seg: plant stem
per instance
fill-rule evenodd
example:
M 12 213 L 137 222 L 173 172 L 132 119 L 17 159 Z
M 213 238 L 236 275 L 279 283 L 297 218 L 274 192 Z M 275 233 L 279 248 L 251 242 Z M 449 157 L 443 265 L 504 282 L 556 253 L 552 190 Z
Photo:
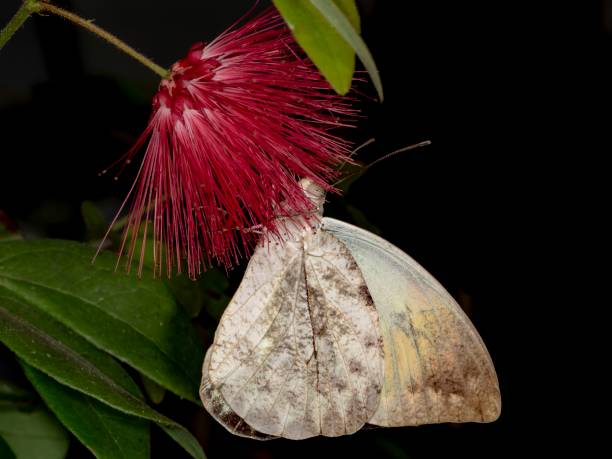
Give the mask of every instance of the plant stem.
M 94 24 L 92 21 L 84 19 L 73 13 L 46 2 L 35 1 L 38 7 L 37 12 L 47 12 L 61 17 L 97 35 L 144 65 L 163 78 L 168 78 L 169 71 L 160 66 L 112 34 Z
M 22 5 L 4 28 L 0 32 L 0 51 L 8 41 L 23 24 L 33 12 L 37 12 L 37 1 L 27 0 Z

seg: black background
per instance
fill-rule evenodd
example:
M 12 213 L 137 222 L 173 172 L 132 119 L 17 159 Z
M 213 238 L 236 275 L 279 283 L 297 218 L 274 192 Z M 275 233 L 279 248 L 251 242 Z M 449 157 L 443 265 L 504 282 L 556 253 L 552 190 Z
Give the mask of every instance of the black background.
M 210 458 L 347 457 L 427 458 L 432 457 L 498 457 L 510 452 L 528 454 L 570 444 L 576 431 L 549 443 L 543 435 L 555 422 L 554 406 L 574 404 L 556 396 L 559 375 L 547 369 L 563 344 L 552 339 L 553 321 L 538 321 L 551 304 L 554 292 L 566 287 L 547 278 L 556 238 L 570 220 L 581 185 L 583 159 L 590 152 L 606 151 L 592 133 L 604 123 L 597 113 L 606 113 L 600 84 L 606 81 L 612 19 L 610 2 L 578 2 L 573 6 L 532 2 L 444 2 L 432 0 L 359 1 L 364 36 L 379 67 L 385 91 L 383 104 L 365 99 L 360 103 L 364 118 L 357 129 L 346 134 L 357 144 L 374 137 L 377 143 L 361 152 L 359 159 L 367 163 L 398 147 L 429 139 L 433 145 L 380 162 L 355 183 L 346 197 L 330 197 L 328 214 L 351 220 L 346 203 L 360 210 L 385 238 L 403 249 L 428 269 L 466 309 L 490 350 L 500 381 L 503 405 L 501 418 L 493 424 L 447 425 L 368 431 L 344 438 L 260 443 L 233 437 L 204 414 L 169 398 L 161 408 L 195 430 Z M 78 207 L 83 200 L 94 200 L 110 217 L 130 184 L 131 170 L 118 183 L 97 173 L 126 151 L 147 123 L 150 99 L 159 80 L 155 75 L 103 43 L 59 19 L 35 17 L 0 53 L 0 207 L 30 237 L 83 238 L 84 228 Z M 166 67 L 181 57 L 193 42 L 212 39 L 253 4 L 248 0 L 216 2 L 197 0 L 153 1 L 84 0 L 58 3 L 96 21 Z M 154 457 L 181 457 L 182 452 L 161 434 L 153 436 Z M 13 0 L 0 4 L 0 21 L 7 21 L 20 2 Z M 86 457 L 88 453 L 73 441 L 71 457 Z M 232 274 L 233 285 L 240 281 L 240 268 Z M 373 96 L 373 88 L 361 89 Z

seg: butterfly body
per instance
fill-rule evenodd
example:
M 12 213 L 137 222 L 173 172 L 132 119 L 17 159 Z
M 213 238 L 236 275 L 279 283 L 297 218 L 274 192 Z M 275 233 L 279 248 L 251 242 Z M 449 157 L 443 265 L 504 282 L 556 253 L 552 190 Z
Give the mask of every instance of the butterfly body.
M 383 426 L 415 425 L 440 422 L 492 421 L 500 414 L 499 391 L 492 362 L 477 332 L 450 295 L 422 268 L 403 252 L 377 236 L 338 220 L 321 217 L 324 192 L 310 181 L 301 182 L 319 215 L 289 218 L 281 241 L 267 241 L 259 245 L 250 261 L 241 284 L 223 316 L 205 360 L 201 393 L 205 408 L 229 430 L 237 434 L 259 439 L 280 437 L 299 439 L 320 435 L 336 436 L 354 433 L 367 423 Z

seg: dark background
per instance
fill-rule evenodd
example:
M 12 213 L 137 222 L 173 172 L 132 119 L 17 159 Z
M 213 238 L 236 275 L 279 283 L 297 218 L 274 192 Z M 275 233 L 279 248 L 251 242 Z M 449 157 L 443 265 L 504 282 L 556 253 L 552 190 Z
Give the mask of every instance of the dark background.
M 432 0 L 379 1 L 359 0 L 364 37 L 379 67 L 386 95 L 382 104 L 366 99 L 360 103 L 364 118 L 348 135 L 357 144 L 374 136 L 376 143 L 360 153 L 359 159 L 367 163 L 397 148 L 427 139 L 433 145 L 389 159 L 370 169 L 343 198 L 332 197 L 326 214 L 378 228 L 381 235 L 413 256 L 440 281 L 467 311 L 489 348 L 499 376 L 503 402 L 502 417 L 493 424 L 443 425 L 368 431 L 344 438 L 259 443 L 231 436 L 205 414 L 168 397 L 160 408 L 195 430 L 210 458 L 359 457 L 418 458 L 441 457 L 498 457 L 511 452 L 528 454 L 553 448 L 543 435 L 555 422 L 554 406 L 573 404 L 556 396 L 557 375 L 547 370 L 559 347 L 563 353 L 567 346 L 552 339 L 553 322 L 536 322 L 563 284 L 548 282 L 546 260 L 553 262 L 551 242 L 568 220 L 577 195 L 583 157 L 588 150 L 606 152 L 602 144 L 587 148 L 592 132 L 608 119 L 595 116 L 604 106 L 600 84 L 606 82 L 612 30 L 612 1 L 577 2 L 571 8 L 558 2 L 444 2 Z M 107 45 L 59 19 L 35 17 L 0 53 L 0 207 L 28 237 L 84 238 L 84 227 L 79 209 L 83 200 L 93 200 L 110 218 L 131 183 L 132 169 L 118 182 L 97 174 L 129 148 L 147 123 L 150 99 L 159 81 L 155 75 Z M 198 0 L 149 1 L 77 0 L 57 2 L 112 31 L 165 67 L 181 57 L 193 42 L 212 39 L 252 5 L 252 0 L 214 2 Z M 153 434 L 154 457 L 180 457 L 181 451 L 162 435 Z M 18 0 L 3 0 L 0 6 L 0 22 L 6 22 L 19 5 Z M 86 457 L 88 453 L 74 441 L 70 457 Z M 571 443 L 575 432 L 554 440 L 556 448 Z M 560 207 L 567 219 L 558 223 L 553 216 Z M 238 285 L 240 269 L 231 275 L 232 286 Z M 204 326 L 214 329 L 215 324 L 204 318 Z M 565 191 L 554 188 L 559 182 L 566 185 Z M 373 96 L 373 88 L 361 89 Z

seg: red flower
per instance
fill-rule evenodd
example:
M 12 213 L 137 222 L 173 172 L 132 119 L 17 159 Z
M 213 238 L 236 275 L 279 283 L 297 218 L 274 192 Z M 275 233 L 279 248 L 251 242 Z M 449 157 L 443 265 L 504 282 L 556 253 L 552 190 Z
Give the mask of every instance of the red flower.
M 301 213 L 309 211 L 309 204 L 297 180 L 306 177 L 329 190 L 328 182 L 334 177 L 337 164 L 349 157 L 349 144 L 329 132 L 355 114 L 348 99 L 335 95 L 311 62 L 301 57 L 301 52 L 276 11 L 269 11 L 236 29 L 227 31 L 208 44 L 200 43 L 193 46 L 187 56 L 173 65 L 169 78 L 162 81 L 153 102 L 153 111 L 147 128 L 127 156 L 128 163 L 145 142 L 149 141 L 137 178 L 128 196 L 133 195 L 119 256 L 126 256 L 128 270 L 135 255 L 140 258 L 139 273 L 142 269 L 144 250 L 137 241 L 139 234 L 153 241 L 155 272 L 160 275 L 164 264 L 169 277 L 173 264 L 193 277 L 208 267 L 213 259 L 228 267 L 249 251 L 262 232 L 251 229 L 266 229 L 266 235 L 278 232 L 276 217 L 282 204 L 283 212 Z

